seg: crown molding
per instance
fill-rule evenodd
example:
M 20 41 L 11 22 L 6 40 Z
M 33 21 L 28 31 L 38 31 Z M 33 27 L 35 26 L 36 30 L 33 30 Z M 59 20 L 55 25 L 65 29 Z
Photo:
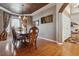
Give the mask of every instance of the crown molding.
M 56 5 L 55 3 L 50 3 L 45 6 L 36 11 L 31 14 L 32 16 L 44 10 Z
M 22 16 L 22 15 L 27 16 L 31 16 L 31 14 L 20 14 L 14 13 L 5 8 L 1 6 L 0 5 L 0 9 L 4 11 L 13 15 Z
M 0 5 L 0 9 L 4 11 L 14 15 L 18 15 L 19 14 L 13 13 L 5 8 L 1 6 Z
M 46 9 L 51 7 L 52 6 L 57 5 L 54 3 L 50 3 L 45 6 L 36 11 L 31 14 L 20 14 L 14 13 L 7 9 L 1 6 L 0 5 L 0 9 L 13 15 L 22 16 L 22 15 L 27 16 L 32 16 Z

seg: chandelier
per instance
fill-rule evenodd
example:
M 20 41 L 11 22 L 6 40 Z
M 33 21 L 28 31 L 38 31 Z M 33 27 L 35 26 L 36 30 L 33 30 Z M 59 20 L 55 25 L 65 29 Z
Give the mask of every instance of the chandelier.
M 22 15 L 17 18 L 24 20 L 28 18 L 23 14 L 23 10 L 24 4 L 22 4 Z
M 27 19 L 27 17 L 22 15 L 23 16 L 19 16 L 18 18 L 23 20 Z

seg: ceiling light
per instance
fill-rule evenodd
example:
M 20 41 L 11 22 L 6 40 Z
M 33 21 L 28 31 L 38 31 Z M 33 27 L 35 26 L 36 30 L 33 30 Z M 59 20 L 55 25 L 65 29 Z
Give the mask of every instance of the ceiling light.
M 24 16 L 24 14 L 23 14 L 23 7 L 24 7 L 24 4 L 22 4 L 22 16 L 19 16 L 19 19 L 21 19 L 24 20 L 28 18 L 26 16 Z M 23 16 L 23 17 L 22 16 Z
M 21 16 L 17 17 L 20 19 L 21 19 Z

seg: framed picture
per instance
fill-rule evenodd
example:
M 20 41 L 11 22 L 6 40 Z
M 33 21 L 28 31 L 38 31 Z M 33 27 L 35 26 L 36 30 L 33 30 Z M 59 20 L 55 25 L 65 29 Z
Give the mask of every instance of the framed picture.
M 49 16 L 42 17 L 41 20 L 41 24 L 48 23 L 54 22 L 53 21 L 53 15 L 47 15 Z
M 33 24 L 37 26 L 39 26 L 39 20 L 35 20 L 37 21 L 33 21 Z

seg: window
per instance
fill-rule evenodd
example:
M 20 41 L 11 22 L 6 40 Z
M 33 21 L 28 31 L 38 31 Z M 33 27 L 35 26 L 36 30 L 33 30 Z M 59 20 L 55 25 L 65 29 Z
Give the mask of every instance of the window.
M 20 20 L 18 19 L 12 19 L 11 22 L 11 26 L 16 28 L 20 27 Z

